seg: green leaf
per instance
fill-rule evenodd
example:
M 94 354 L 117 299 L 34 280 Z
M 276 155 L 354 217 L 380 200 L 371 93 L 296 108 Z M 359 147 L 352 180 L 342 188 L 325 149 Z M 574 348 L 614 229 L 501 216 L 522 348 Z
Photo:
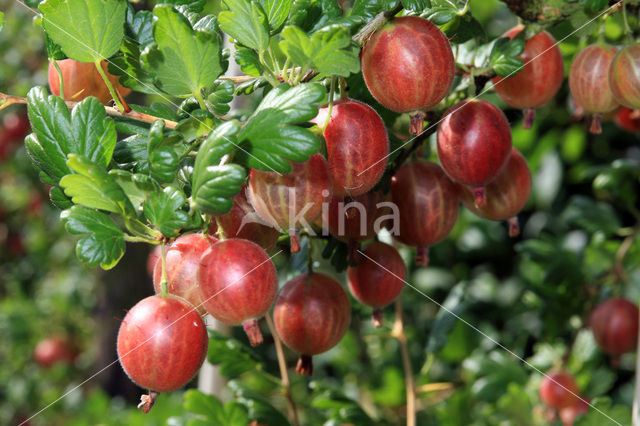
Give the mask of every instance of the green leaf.
M 106 214 L 79 206 L 74 206 L 61 213 L 61 218 L 65 223 L 65 227 L 70 234 L 84 236 L 77 242 L 76 251 L 78 258 L 92 266 L 100 265 L 105 270 L 110 269 L 115 266 L 123 255 L 125 250 L 125 244 L 124 233 Z
M 219 366 L 221 375 L 231 379 L 237 377 L 246 372 L 256 370 L 259 365 L 259 361 L 257 357 L 250 348 L 234 338 L 227 336 L 215 331 L 209 330 L 209 347 L 207 357 L 210 363 Z
M 255 1 L 243 0 L 224 0 L 223 3 L 228 10 L 221 12 L 218 17 L 220 28 L 240 43 L 245 46 L 258 51 L 265 51 L 269 45 L 269 23 L 267 15 L 259 3 Z
M 466 304 L 463 300 L 465 290 L 465 286 L 461 284 L 453 288 L 442 305 L 437 315 L 434 323 L 429 334 L 426 349 L 427 353 L 433 353 L 437 352 L 447 344 L 449 334 L 453 329 L 457 322 L 459 317 L 466 308 Z
M 160 193 L 155 193 L 151 195 L 149 200 L 145 201 L 143 205 L 144 212 L 148 220 L 167 237 L 173 237 L 177 235 L 179 230 L 184 227 L 189 223 L 189 215 L 181 209 L 185 204 L 187 198 L 182 191 L 172 186 L 168 186 Z
M 188 426 L 213 425 L 244 426 L 250 423 L 246 408 L 240 404 L 232 401 L 224 405 L 213 395 L 207 395 L 196 390 L 188 390 L 184 396 L 184 409 L 192 413 L 196 414 L 196 418 L 190 420 L 187 424 Z
M 180 156 L 175 146 L 183 140 L 177 135 L 165 137 L 164 132 L 165 125 L 163 120 L 156 120 L 152 125 L 149 132 L 149 137 L 147 146 L 151 177 L 162 183 L 169 183 L 174 181 L 176 172 L 179 165 Z
M 81 62 L 94 62 L 111 57 L 117 52 L 124 37 L 124 31 L 125 15 L 128 3 L 124 0 L 47 0 L 39 4 L 38 8 L 43 16 L 43 25 L 45 30 L 55 43 L 59 45 L 67 56 Z
M 518 73 L 522 68 L 524 64 L 522 60 L 517 58 L 524 50 L 524 40 L 518 39 L 509 40 L 508 38 L 498 38 L 495 43 L 490 54 L 490 63 L 497 75 L 505 77 L 508 76 L 512 76 Z
M 272 33 L 277 32 L 284 23 L 289 14 L 293 0 L 260 0 L 260 4 L 262 5 L 264 11 L 266 12 L 270 28 Z
M 190 11 L 195 13 L 199 13 L 203 11 L 206 4 L 206 0 L 163 0 L 163 3 L 186 7 Z
M 214 114 L 222 116 L 229 112 L 230 108 L 229 103 L 233 100 L 235 88 L 234 84 L 229 80 L 217 80 L 214 84 L 205 101 L 207 108 Z
M 256 420 L 260 423 L 270 425 L 286 426 L 291 425 L 289 421 L 278 409 L 273 406 L 269 400 L 260 393 L 246 387 L 234 380 L 229 382 L 229 386 L 233 391 L 237 398 L 237 402 L 245 406 L 248 410 L 249 418 Z
M 0 11 L 0 31 L 1 31 L 4 25 L 4 13 Z
M 436 7 L 428 10 L 428 11 L 422 15 L 426 19 L 437 25 L 441 26 L 446 24 L 456 18 L 457 14 L 457 8 L 452 5 L 444 5 L 446 6 Z
M 630 408 L 622 405 L 618 405 L 612 406 L 612 401 L 608 398 L 597 398 L 590 402 L 592 407 L 590 407 L 587 413 L 581 416 L 575 421 L 574 426 L 601 426 L 604 424 L 608 424 L 631 425 L 631 412 Z
M 352 73 L 356 73 L 360 71 L 359 50 L 354 47 L 349 32 L 341 27 L 317 32 L 310 36 L 303 32 L 300 28 L 293 26 L 287 26 L 282 32 L 283 39 L 280 43 L 280 48 L 290 59 L 293 65 L 302 67 L 302 70 L 313 69 L 321 73 L 334 74 L 347 77 Z
M 235 119 L 223 124 L 211 132 L 200 148 L 195 163 L 193 177 L 192 198 L 199 210 L 204 213 L 215 215 L 223 214 L 229 211 L 233 205 L 231 198 L 240 191 L 241 186 L 246 178 L 246 172 L 241 166 L 234 164 L 220 165 L 222 158 L 231 153 L 237 145 L 235 141 L 235 136 L 239 130 L 239 124 Z
M 416 13 L 420 13 L 424 10 L 431 7 L 431 4 L 429 0 L 402 0 L 402 4 L 405 9 L 412 12 Z
M 62 210 L 70 208 L 74 205 L 64 193 L 60 187 L 56 186 L 52 186 L 49 191 L 49 195 L 50 199 L 54 205 L 58 208 Z
M 117 169 L 109 170 L 109 173 L 124 191 L 133 205 L 136 211 L 139 211 L 142 204 L 147 198 L 150 193 L 159 192 L 162 190 L 156 181 L 151 178 L 147 175 L 138 173 L 135 174 L 125 170 Z
M 60 186 L 63 188 L 66 195 L 71 198 L 74 203 L 83 205 L 86 207 L 108 211 L 114 213 L 118 213 L 130 217 L 135 217 L 136 213 L 126 194 L 113 178 L 100 166 L 92 163 L 81 155 L 69 154 L 67 164 L 76 174 L 70 174 L 63 177 L 60 181 Z
M 109 164 L 115 147 L 117 136 L 113 121 L 107 118 L 104 108 L 97 99 L 90 97 L 77 104 L 71 114 L 61 97 L 48 96 L 46 90 L 41 87 L 35 87 L 29 91 L 27 96 L 29 117 L 34 134 L 26 138 L 25 143 L 29 154 L 38 167 L 46 173 L 56 185 L 63 176 L 72 173 L 66 163 L 68 154 L 73 153 L 81 155 L 97 165 L 105 167 Z
M 258 54 L 254 51 L 250 49 L 240 46 L 238 46 L 235 52 L 234 57 L 244 74 L 251 76 L 258 77 L 262 74 L 263 68 L 260 62 Z
M 116 145 L 114 152 L 114 160 L 119 166 L 121 168 L 139 173 L 149 174 L 148 138 L 143 135 L 134 135 L 119 142 Z
M 596 12 L 601 10 L 605 8 L 609 3 L 607 0 L 580 0 L 580 5 L 581 5 L 587 9 L 592 12 Z
M 241 146 L 247 149 L 235 154 L 238 160 L 252 168 L 283 173 L 287 173 L 292 169 L 289 161 L 303 162 L 320 149 L 320 141 L 312 132 L 304 128 L 287 125 L 306 121 L 316 116 L 319 103 L 324 99 L 325 92 L 321 85 L 310 83 L 291 88 L 286 84 L 282 84 L 270 91 L 246 123 L 238 137 L 243 142 Z
M 193 30 L 188 20 L 170 6 L 159 5 L 154 8 L 154 14 L 157 18 L 153 26 L 153 34 L 157 45 L 147 48 L 143 53 L 142 58 L 147 71 L 155 77 L 158 87 L 167 93 L 176 96 L 199 95 L 201 89 L 212 84 L 223 71 L 221 60 L 221 49 L 217 35 L 206 32 Z

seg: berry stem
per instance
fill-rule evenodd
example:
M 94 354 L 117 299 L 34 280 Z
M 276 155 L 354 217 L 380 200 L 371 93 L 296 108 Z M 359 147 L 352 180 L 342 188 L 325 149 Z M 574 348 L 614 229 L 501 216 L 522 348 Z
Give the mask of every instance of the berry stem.
M 299 230 L 295 229 L 292 229 L 289 231 L 290 239 L 291 253 L 297 253 L 301 250 L 300 243 L 300 237 Z
M 594 113 L 592 117 L 591 124 L 589 129 L 590 133 L 595 134 L 600 134 L 602 133 L 602 129 L 601 124 L 602 115 L 598 113 Z
M 161 281 L 161 295 L 164 296 L 168 295 L 168 283 L 166 263 L 166 245 L 164 241 L 162 241 L 161 246 L 161 264 L 162 268 Z
M 404 326 L 402 312 L 402 301 L 400 297 L 396 301 L 395 305 L 396 311 L 396 316 L 392 332 L 392 335 L 399 341 L 405 375 L 406 399 L 406 426 L 416 426 L 416 389 L 412 366 L 409 353 L 406 335 L 404 332 Z
M 480 208 L 486 206 L 487 201 L 486 200 L 486 192 L 484 187 L 480 186 L 481 187 L 475 187 L 473 188 L 474 192 L 474 203 L 476 207 Z
M 383 313 L 381 308 L 375 308 L 373 311 L 372 315 L 372 319 L 373 325 L 377 328 L 381 327 L 383 323 Z
M 313 372 L 312 356 L 308 355 L 301 354 L 296 367 L 296 371 L 298 374 L 311 376 Z
M 257 319 L 252 319 L 244 322 L 243 324 L 243 328 L 249 339 L 251 346 L 254 347 L 260 345 L 263 341 L 263 337 L 260 330 Z
M 289 416 L 291 419 L 293 426 L 298 426 L 299 423 L 296 406 L 291 393 L 291 387 L 286 364 L 286 360 L 282 343 L 277 333 L 272 319 L 268 313 L 265 317 L 266 322 L 274 341 L 278 363 L 281 375 L 281 380 L 284 390 L 284 394 L 287 400 L 289 409 Z
M 359 258 L 359 256 L 360 242 L 356 240 L 349 240 L 348 243 L 348 264 L 351 265 L 357 265 Z
M 429 258 L 428 253 L 429 249 L 428 246 L 421 246 L 417 248 L 417 251 L 415 257 L 415 262 L 417 266 L 428 266 L 429 262 Z
M 330 88 L 329 95 L 329 99 L 327 115 L 323 124 L 321 128 L 323 132 L 325 131 L 329 123 L 331 116 L 334 102 L 334 98 L 336 81 L 337 78 L 334 74 L 331 78 Z
M 151 409 L 155 403 L 159 395 L 159 393 L 153 391 L 149 391 L 149 394 L 145 394 L 141 395 L 140 402 L 137 407 L 139 409 L 145 414 L 149 413 Z
M 127 112 L 114 88 L 104 71 L 100 60 L 96 60 L 94 63 L 98 71 L 102 78 L 119 110 L 125 113 Z
M 410 115 L 410 135 L 417 135 L 421 133 L 424 127 L 424 123 L 425 113 L 421 111 L 417 111 Z
M 535 117 L 535 110 L 532 108 L 526 108 L 525 110 L 524 108 L 524 113 L 523 128 L 527 130 L 530 129 L 533 125 Z
M 509 236 L 511 237 L 515 237 L 519 235 L 520 233 L 518 218 L 515 216 L 508 219 L 509 231 Z
M 60 97 L 64 99 L 65 98 L 64 85 L 63 75 L 58 63 L 55 59 L 52 59 L 52 62 L 57 72 L 59 78 L 60 96 Z

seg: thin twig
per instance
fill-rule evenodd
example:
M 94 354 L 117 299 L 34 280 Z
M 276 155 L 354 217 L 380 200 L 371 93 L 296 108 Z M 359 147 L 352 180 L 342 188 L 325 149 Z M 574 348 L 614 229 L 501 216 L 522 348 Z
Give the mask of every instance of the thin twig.
M 105 106 L 105 112 L 110 115 L 122 117 L 131 119 L 142 122 L 151 123 L 159 119 L 164 120 L 166 128 L 174 129 L 178 124 L 177 122 L 153 116 L 135 111 L 131 111 L 127 113 L 123 113 L 114 107 Z M 5 93 L 0 93 L 0 110 L 1 110 L 11 105 L 18 104 L 27 104 L 28 102 L 26 98 L 4 94 Z M 71 109 L 80 102 L 69 101 L 65 101 L 65 103 L 69 109 Z
M 416 389 L 414 376 L 408 349 L 407 340 L 404 330 L 404 326 L 402 312 L 402 303 L 401 298 L 398 298 L 395 303 L 396 315 L 392 333 L 397 340 L 399 341 L 405 375 L 406 399 L 406 409 L 407 415 L 406 426 L 416 426 Z
M 294 426 L 299 426 L 299 423 L 296 406 L 291 393 L 291 388 L 282 343 L 275 329 L 275 324 L 268 313 L 265 317 L 270 332 L 273 337 L 281 376 L 282 385 L 284 389 L 284 394 L 287 400 L 291 419 Z

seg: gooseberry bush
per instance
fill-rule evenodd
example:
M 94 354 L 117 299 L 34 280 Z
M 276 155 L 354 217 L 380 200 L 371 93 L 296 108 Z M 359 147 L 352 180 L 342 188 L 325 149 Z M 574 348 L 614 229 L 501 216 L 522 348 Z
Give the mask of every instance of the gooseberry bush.
M 24 118 L 2 128 L 3 139 L 20 140 L 66 231 L 74 238 L 76 257 L 89 267 L 118 271 L 138 245 L 149 247 L 146 282 L 137 282 L 149 295 L 119 309 L 122 314 L 112 356 L 142 393 L 138 407 L 146 414 L 169 402 L 162 395 L 182 392 L 183 408 L 170 419 L 172 424 L 279 425 L 351 424 L 536 425 L 631 424 L 631 406 L 640 402 L 634 383 L 640 295 L 640 212 L 636 202 L 640 181 L 640 153 L 637 144 L 640 114 L 640 49 L 634 39 L 640 32 L 640 1 L 572 0 L 560 2 L 425 0 L 171 0 L 142 2 L 121 0 L 31 0 L 23 5 L 34 13 L 48 61 L 48 86 L 36 85 L 23 95 L 0 93 L 0 109 L 26 104 L 31 134 Z M 37 346 L 34 358 L 43 369 L 60 362 L 73 367 L 79 354 L 62 337 L 54 336 Z M 202 383 L 212 364 L 218 366 L 214 392 Z M 39 422 L 33 412 L 16 412 L 12 420 Z M 0 240 L 18 258 L 17 242 Z M 199 389 L 191 384 L 200 371 Z

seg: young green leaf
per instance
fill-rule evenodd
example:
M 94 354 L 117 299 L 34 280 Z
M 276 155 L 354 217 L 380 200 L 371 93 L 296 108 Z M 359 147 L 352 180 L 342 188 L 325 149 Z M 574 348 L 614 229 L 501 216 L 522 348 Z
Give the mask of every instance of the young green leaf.
M 283 39 L 280 43 L 280 47 L 290 60 L 294 66 L 300 66 L 304 70 L 313 69 L 320 73 L 334 74 L 347 77 L 352 73 L 357 73 L 360 69 L 360 62 L 358 56 L 359 51 L 353 44 L 349 32 L 341 27 L 317 32 L 310 36 L 303 32 L 300 28 L 293 26 L 287 26 L 282 32 Z
M 258 54 L 254 51 L 250 49 L 240 46 L 238 46 L 234 54 L 234 58 L 240 67 L 243 73 L 250 76 L 258 77 L 262 74 L 263 70 L 263 66 L 260 62 Z
M 213 113 L 219 116 L 222 116 L 229 112 L 230 108 L 229 104 L 233 99 L 235 88 L 234 84 L 229 80 L 217 80 L 211 89 L 205 101 L 207 108 Z
M 168 186 L 161 192 L 152 194 L 149 199 L 143 203 L 143 211 L 148 220 L 165 236 L 169 238 L 176 236 L 181 228 L 185 227 L 189 222 L 189 216 L 186 211 L 181 210 L 186 201 L 186 196 L 182 191 L 174 187 Z
M 96 98 L 90 97 L 77 104 L 71 114 L 62 99 L 55 96 L 48 96 L 46 90 L 41 87 L 35 87 L 27 94 L 29 117 L 34 134 L 30 135 L 25 141 L 26 148 L 33 161 L 48 175 L 55 184 L 64 176 L 72 173 L 66 163 L 68 154 L 73 153 L 86 157 L 90 162 L 105 168 L 110 162 L 116 143 L 117 135 L 113 121 L 107 118 L 104 108 Z
M 161 5 L 154 7 L 154 14 L 157 18 L 153 26 L 153 32 L 156 45 L 145 49 L 142 56 L 147 72 L 155 76 L 158 87 L 171 95 L 185 97 L 192 94 L 199 97 L 200 90 L 212 84 L 223 71 L 221 60 L 221 52 L 220 43 L 217 35 L 206 32 L 193 30 L 188 20 L 170 6 Z
M 293 0 L 260 0 L 261 5 L 266 13 L 271 31 L 272 34 L 278 31 L 289 15 L 289 14 Z
M 167 136 L 164 135 L 164 129 L 165 125 L 163 120 L 156 120 L 152 125 L 150 129 L 147 148 L 151 177 L 162 183 L 168 183 L 173 182 L 179 163 L 180 157 L 177 146 L 182 140 L 179 135 Z
M 117 52 L 124 36 L 125 15 L 128 3 L 124 0 L 47 0 L 39 4 L 38 9 L 42 13 L 44 29 L 54 42 L 59 45 L 67 56 L 81 62 L 94 62 L 111 57 Z
M 235 119 L 223 124 L 211 132 L 200 148 L 195 163 L 192 182 L 192 198 L 200 212 L 215 215 L 223 214 L 230 210 L 233 204 L 231 198 L 238 193 L 246 177 L 245 169 L 235 164 L 219 165 L 224 156 L 232 153 L 237 145 L 235 136 L 240 128 L 239 124 Z
M 184 396 L 184 409 L 196 415 L 197 416 L 189 421 L 188 426 L 222 425 L 235 426 L 245 426 L 250 423 L 245 407 L 235 402 L 231 401 L 223 405 L 214 395 L 207 395 L 196 390 L 188 390 Z
M 130 217 L 135 217 L 136 213 L 129 199 L 122 189 L 113 178 L 104 168 L 91 162 L 82 156 L 74 154 L 69 154 L 67 163 L 70 169 L 77 173 L 64 176 L 60 181 L 60 185 L 64 190 L 66 195 L 71 198 L 75 204 L 80 204 L 86 207 L 107 211 L 124 215 Z
M 151 193 L 158 192 L 162 190 L 156 181 L 151 178 L 146 174 L 136 173 L 135 174 L 125 170 L 117 169 L 109 170 L 109 175 L 111 175 L 119 186 L 123 189 L 137 212 Z
M 512 76 L 521 70 L 524 64 L 522 60 L 516 57 L 523 53 L 524 49 L 524 40 L 518 39 L 510 40 L 507 38 L 499 38 L 496 41 L 490 54 L 490 63 L 498 76 Z
M 61 213 L 61 217 L 65 224 L 65 228 L 71 234 L 84 236 L 76 243 L 76 256 L 91 266 L 100 265 L 103 269 L 108 270 L 115 266 L 124 254 L 125 248 L 124 233 L 106 214 L 80 206 L 74 206 Z
M 237 159 L 252 168 L 283 173 L 287 173 L 292 169 L 288 160 L 299 162 L 305 161 L 320 149 L 320 141 L 312 132 L 304 128 L 288 125 L 307 121 L 317 115 L 318 105 L 325 96 L 325 90 L 319 84 L 311 83 L 291 88 L 288 84 L 282 84 L 270 91 L 246 123 L 237 138 L 243 142 L 241 146 L 246 149 L 237 153 Z
M 431 4 L 429 0 L 402 0 L 402 4 L 405 10 L 411 11 L 415 13 L 419 13 L 423 12 L 426 8 L 430 8 Z
M 236 40 L 241 44 L 252 49 L 262 52 L 268 48 L 269 44 L 269 22 L 266 14 L 259 2 L 246 0 L 224 0 L 223 3 L 228 10 L 221 12 L 218 17 L 220 28 Z

